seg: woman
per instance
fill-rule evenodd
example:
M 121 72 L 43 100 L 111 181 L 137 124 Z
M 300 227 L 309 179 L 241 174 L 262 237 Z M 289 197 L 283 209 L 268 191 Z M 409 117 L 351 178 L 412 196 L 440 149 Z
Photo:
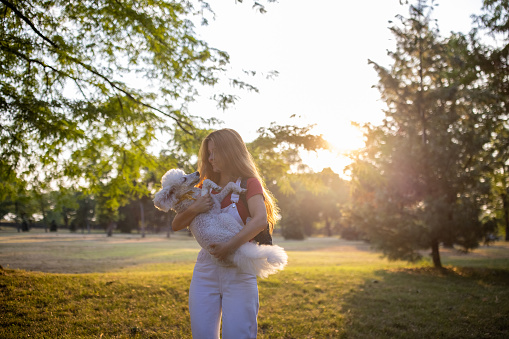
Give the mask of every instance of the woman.
M 210 253 L 202 249 L 198 255 L 189 292 L 189 305 L 193 338 L 219 338 L 221 317 L 223 338 L 257 338 L 257 317 L 259 306 L 256 276 L 239 272 L 235 267 L 218 265 L 210 256 L 223 260 L 243 244 L 251 240 L 269 225 L 271 232 L 276 220 L 277 209 L 272 195 L 265 187 L 252 158 L 240 135 L 232 129 L 223 129 L 212 132 L 203 140 L 199 153 L 198 167 L 202 181 L 209 178 L 223 188 L 230 181 L 240 183 L 240 178 L 247 178 L 246 206 L 239 202 L 238 195 L 229 195 L 221 202 L 222 213 L 229 213 L 246 226 L 228 242 L 212 244 Z M 210 194 L 197 199 L 187 210 L 176 215 L 171 226 L 176 231 L 187 227 L 198 214 L 208 211 L 213 203 Z

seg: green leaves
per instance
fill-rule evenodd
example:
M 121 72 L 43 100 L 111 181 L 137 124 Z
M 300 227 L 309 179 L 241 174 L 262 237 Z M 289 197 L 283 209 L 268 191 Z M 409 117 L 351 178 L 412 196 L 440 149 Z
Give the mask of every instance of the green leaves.
M 486 159 L 485 149 L 491 139 L 491 119 L 479 91 L 484 85 L 485 77 L 479 73 L 479 66 L 472 55 L 473 43 L 461 34 L 453 34 L 443 39 L 436 28 L 432 28 L 430 13 L 425 1 L 419 1 L 417 6 L 411 6 L 410 18 L 401 18 L 401 25 L 392 28 L 397 44 L 395 52 L 389 53 L 394 62 L 388 70 L 370 61 L 379 75 L 378 89 L 387 105 L 386 118 L 382 126 L 367 126 L 366 133 L 367 141 L 366 148 L 359 151 L 351 168 L 354 187 L 354 207 L 351 212 L 351 221 L 368 234 L 369 239 L 391 259 L 401 258 L 410 260 L 419 259 L 418 249 L 432 248 L 434 264 L 440 266 L 438 246 L 441 242 L 447 245 L 457 244 L 466 250 L 475 248 L 489 230 L 481 222 L 483 206 L 487 192 L 482 182 L 486 175 L 484 163 Z
M 194 88 L 196 84 L 214 85 L 228 58 L 226 53 L 209 47 L 207 43 L 196 37 L 191 20 L 195 9 L 189 1 L 120 1 L 116 0 L 84 1 L 47 1 L 39 0 L 27 2 L 13 1 L 1 1 L 0 8 L 0 107 L 0 183 L 15 177 L 37 186 L 40 181 L 51 180 L 79 183 L 90 192 L 105 197 L 104 202 L 109 209 L 115 209 L 126 202 L 128 195 L 141 196 L 148 193 L 141 183 L 145 168 L 157 168 L 154 156 L 150 155 L 149 148 L 154 145 L 158 131 L 173 133 L 177 128 L 193 134 L 195 121 L 186 110 L 186 102 L 193 100 L 197 92 Z
M 313 126 L 300 127 L 295 125 L 285 125 L 283 126 L 272 123 L 270 127 L 266 128 L 261 127 L 258 131 L 259 135 L 248 147 L 262 173 L 262 176 L 269 182 L 284 178 L 292 166 L 295 167 L 301 165 L 301 159 L 299 155 L 299 149 L 311 151 L 321 149 L 327 149 L 328 145 L 321 135 L 315 135 L 310 132 Z M 280 184 L 284 184 L 283 180 Z
M 304 149 L 310 151 L 328 148 L 328 144 L 321 135 L 312 134 L 312 126 L 301 127 L 294 125 L 279 125 L 273 123 L 267 128 L 258 129 L 259 135 L 253 142 L 246 144 L 270 191 L 274 194 L 281 208 L 282 219 L 280 223 L 284 238 L 301 239 L 313 232 L 313 222 L 317 220 L 320 209 L 306 200 L 311 195 L 314 200 L 318 191 L 326 191 L 325 186 L 320 178 L 319 174 L 309 173 L 309 169 L 303 164 L 298 151 Z M 323 204 L 331 204 L 335 205 L 338 200 L 334 199 Z

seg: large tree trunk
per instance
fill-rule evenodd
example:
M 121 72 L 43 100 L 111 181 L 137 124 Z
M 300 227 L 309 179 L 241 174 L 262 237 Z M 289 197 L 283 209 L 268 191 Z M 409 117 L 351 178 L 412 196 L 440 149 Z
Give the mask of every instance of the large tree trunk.
M 432 247 L 432 255 L 433 263 L 435 268 L 442 268 L 442 267 L 439 250 L 439 244 L 438 240 L 434 239 L 433 241 L 432 239 L 431 249 Z

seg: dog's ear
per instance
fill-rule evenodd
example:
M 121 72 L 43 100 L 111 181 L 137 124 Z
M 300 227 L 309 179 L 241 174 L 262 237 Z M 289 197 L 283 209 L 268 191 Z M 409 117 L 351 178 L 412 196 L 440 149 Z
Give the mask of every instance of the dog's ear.
M 166 212 L 171 208 L 172 200 L 174 197 L 175 191 L 175 187 L 174 187 L 168 186 L 170 187 L 164 187 L 159 191 L 155 194 L 154 201 L 153 199 L 155 207 L 165 212 Z
M 171 199 L 173 195 L 174 195 L 176 190 L 175 187 L 171 187 L 166 194 L 166 199 Z

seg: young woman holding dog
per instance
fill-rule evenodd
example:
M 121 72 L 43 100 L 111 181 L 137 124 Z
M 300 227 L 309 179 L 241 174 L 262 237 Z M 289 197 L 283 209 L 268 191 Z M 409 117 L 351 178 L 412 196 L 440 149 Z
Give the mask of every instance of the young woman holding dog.
M 221 129 L 211 133 L 203 140 L 199 153 L 198 169 L 202 180 L 210 179 L 223 188 L 230 181 L 240 183 L 240 178 L 247 178 L 246 206 L 242 203 L 237 203 L 240 197 L 229 195 L 223 200 L 221 206 L 223 213 L 229 213 L 246 226 L 228 242 L 212 244 L 210 253 L 202 249 L 197 258 L 189 293 L 189 306 L 193 338 L 219 338 L 221 317 L 223 338 L 229 339 L 246 338 L 257 338 L 257 318 L 259 303 L 256 276 L 239 272 L 235 267 L 219 265 L 210 256 L 222 260 L 243 244 L 251 240 L 269 225 L 271 232 L 276 220 L 278 210 L 271 193 L 266 189 L 251 155 L 240 135 L 232 129 Z M 209 194 L 199 198 L 186 210 L 176 215 L 171 226 L 176 231 L 187 227 L 198 214 L 208 211 L 214 204 Z

